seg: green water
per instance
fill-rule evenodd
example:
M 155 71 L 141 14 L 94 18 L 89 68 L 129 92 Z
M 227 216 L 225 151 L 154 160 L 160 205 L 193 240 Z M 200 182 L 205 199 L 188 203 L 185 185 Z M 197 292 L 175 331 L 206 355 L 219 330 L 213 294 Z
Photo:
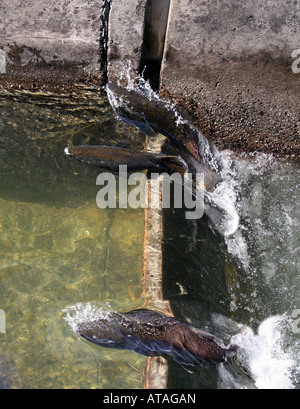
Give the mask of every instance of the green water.
M 24 93 L 12 95 L 1 93 L 0 98 L 0 308 L 6 313 L 6 333 L 0 333 L 0 388 L 141 388 L 146 358 L 134 353 L 122 351 L 109 351 L 91 346 L 78 339 L 64 319 L 64 309 L 77 303 L 110 304 L 114 309 L 128 310 L 142 305 L 140 278 L 141 280 L 144 222 L 143 210 L 101 210 L 96 205 L 98 170 L 66 157 L 63 153 L 64 147 L 73 144 L 92 143 L 96 144 L 113 143 L 121 139 L 134 140 L 137 147 L 142 144 L 144 139 L 137 131 L 130 131 L 114 118 L 106 99 L 97 90 L 80 90 L 72 96 L 34 95 Z

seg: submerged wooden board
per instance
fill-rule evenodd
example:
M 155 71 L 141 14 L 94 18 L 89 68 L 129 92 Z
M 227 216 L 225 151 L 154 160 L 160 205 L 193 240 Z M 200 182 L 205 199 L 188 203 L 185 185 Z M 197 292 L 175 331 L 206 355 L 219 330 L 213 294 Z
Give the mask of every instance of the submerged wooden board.
M 146 307 L 157 310 L 167 315 L 173 316 L 169 302 L 163 299 L 162 278 L 162 253 L 163 221 L 161 200 L 159 200 L 157 209 L 152 207 L 146 208 L 144 212 L 145 218 L 144 246 L 143 267 L 143 276 L 142 280 L 143 296 L 146 301 Z M 168 363 L 164 358 L 158 357 L 154 358 L 148 358 L 147 365 L 144 375 L 144 385 L 145 389 L 167 389 Z M 155 188 L 159 188 L 159 186 L 154 187 L 149 179 L 147 184 L 148 200 L 150 204 L 151 193 Z M 161 199 L 158 191 L 156 197 Z

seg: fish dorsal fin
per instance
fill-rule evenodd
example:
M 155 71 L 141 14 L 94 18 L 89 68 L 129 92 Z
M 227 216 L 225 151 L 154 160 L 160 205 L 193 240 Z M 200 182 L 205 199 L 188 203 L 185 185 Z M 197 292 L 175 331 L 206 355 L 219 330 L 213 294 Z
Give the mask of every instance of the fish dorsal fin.
M 141 125 L 140 129 L 142 133 L 146 134 L 147 136 L 151 138 L 155 138 L 157 135 L 157 134 L 151 126 L 147 120 L 145 115 L 143 111 L 142 114 L 142 115 L 144 119 L 145 123 Z

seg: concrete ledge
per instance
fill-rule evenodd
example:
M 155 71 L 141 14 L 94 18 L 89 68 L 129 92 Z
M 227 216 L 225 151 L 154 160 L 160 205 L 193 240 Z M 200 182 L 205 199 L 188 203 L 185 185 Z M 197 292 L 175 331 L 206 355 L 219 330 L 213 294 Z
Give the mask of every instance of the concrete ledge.
M 242 3 L 236 0 L 197 1 L 185 0 L 172 0 L 163 65 L 161 75 L 161 94 L 172 99 L 191 113 L 203 133 L 221 149 L 229 148 L 239 152 L 259 151 L 276 153 L 286 155 L 300 155 L 300 126 L 299 122 L 300 104 L 298 96 L 300 89 L 300 76 L 292 72 L 292 51 L 299 48 L 300 3 L 287 0 L 276 2 L 269 0 L 263 2 L 256 0 Z
M 288 66 L 279 61 L 256 57 L 243 60 L 233 60 L 220 62 L 216 65 L 212 64 L 210 68 L 204 67 L 197 77 L 191 76 L 183 76 L 179 82 L 178 71 L 165 72 L 161 85 L 161 95 L 176 102 L 180 107 L 190 113 L 196 124 L 205 136 L 209 139 L 220 149 L 230 149 L 239 153 L 244 152 L 259 152 L 298 156 L 300 152 L 300 125 L 299 121 L 300 107 L 299 99 L 300 85 L 300 77 L 292 73 Z
M 6 61 L 0 65 L 6 68 L 1 70 L 0 83 L 3 87 L 10 83 L 14 86 L 19 86 L 28 89 L 41 88 L 43 83 L 50 89 L 55 88 L 55 80 L 57 83 L 57 90 L 61 89 L 64 83 L 66 89 L 79 80 L 94 77 L 99 78 L 100 73 L 99 38 L 100 23 L 103 10 L 103 0 L 91 0 L 84 2 L 80 0 L 42 2 L 34 0 L 30 2 L 17 2 L 13 0 L 1 0 L 0 10 L 2 23 L 0 27 L 0 46 L 2 57 Z

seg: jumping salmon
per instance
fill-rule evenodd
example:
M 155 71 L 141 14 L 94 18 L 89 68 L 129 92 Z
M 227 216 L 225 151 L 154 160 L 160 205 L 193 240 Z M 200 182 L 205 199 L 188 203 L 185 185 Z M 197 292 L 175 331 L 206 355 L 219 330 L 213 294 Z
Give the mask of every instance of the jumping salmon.
M 116 113 L 122 120 L 137 128 L 149 137 L 153 137 L 160 133 L 166 136 L 174 147 L 178 150 L 179 154 L 186 162 L 190 172 L 200 173 L 204 174 L 204 181 L 207 191 L 213 191 L 217 184 L 221 181 L 221 177 L 213 170 L 203 164 L 203 154 L 212 155 L 213 148 L 209 141 L 202 136 L 201 144 L 199 138 L 200 136 L 199 131 L 187 120 L 180 118 L 176 110 L 169 103 L 156 98 L 150 99 L 135 91 L 130 90 L 108 82 L 107 90 L 110 102 Z M 202 147 L 202 152 L 200 152 L 200 145 L 206 145 Z

